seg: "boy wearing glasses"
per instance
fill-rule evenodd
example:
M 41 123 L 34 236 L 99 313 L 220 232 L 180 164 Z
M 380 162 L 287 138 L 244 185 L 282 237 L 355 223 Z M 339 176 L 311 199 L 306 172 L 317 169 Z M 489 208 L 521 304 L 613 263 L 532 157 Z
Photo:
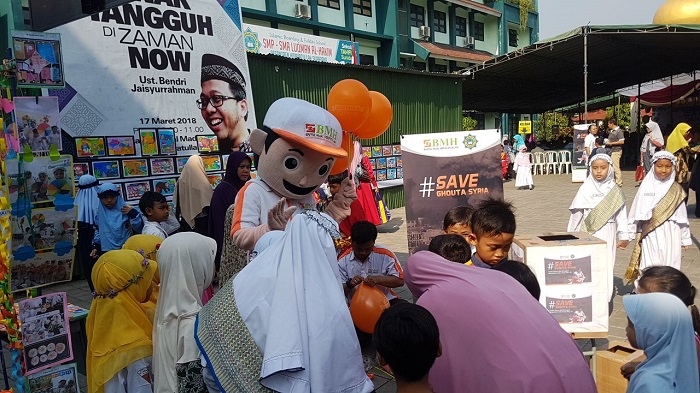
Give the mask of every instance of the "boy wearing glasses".
M 248 104 L 246 98 L 246 82 L 240 70 L 231 62 L 219 56 L 211 54 L 204 54 L 202 58 L 201 81 L 202 90 L 197 105 L 207 126 L 214 132 L 218 139 L 221 152 L 227 154 L 233 151 L 249 151 L 248 144 L 249 132 L 246 126 L 246 122 L 248 115 Z

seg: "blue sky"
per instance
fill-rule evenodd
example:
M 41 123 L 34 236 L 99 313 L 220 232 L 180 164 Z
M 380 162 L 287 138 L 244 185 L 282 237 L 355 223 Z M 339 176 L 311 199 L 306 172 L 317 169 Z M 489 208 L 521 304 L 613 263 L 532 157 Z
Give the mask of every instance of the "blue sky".
M 656 10 L 667 0 L 539 0 L 540 39 L 548 38 L 587 24 L 597 25 L 651 24 Z

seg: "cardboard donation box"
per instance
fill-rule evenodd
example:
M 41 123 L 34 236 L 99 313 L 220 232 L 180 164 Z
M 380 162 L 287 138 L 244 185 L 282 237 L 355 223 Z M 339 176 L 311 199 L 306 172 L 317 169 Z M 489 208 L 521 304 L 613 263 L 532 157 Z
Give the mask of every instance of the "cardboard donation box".
M 629 382 L 622 375 L 620 371 L 621 366 L 629 362 L 640 362 L 644 360 L 645 356 L 642 350 L 638 350 L 630 346 L 628 342 L 614 341 L 610 341 L 608 350 L 596 352 L 595 360 L 596 362 L 596 381 L 598 393 L 625 393 Z
M 535 274 L 542 291 L 540 302 L 560 324 L 564 330 L 578 338 L 606 338 L 608 333 L 609 274 L 607 248 L 606 242 L 584 232 L 563 233 L 555 233 L 516 235 L 511 250 L 511 258 L 526 263 Z

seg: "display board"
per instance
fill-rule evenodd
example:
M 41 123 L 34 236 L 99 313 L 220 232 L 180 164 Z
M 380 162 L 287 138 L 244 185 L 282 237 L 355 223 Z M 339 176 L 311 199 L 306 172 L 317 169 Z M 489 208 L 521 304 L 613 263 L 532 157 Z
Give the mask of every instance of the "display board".
M 585 138 L 588 134 L 588 130 L 589 124 L 583 124 L 581 125 L 574 125 L 573 153 L 572 170 L 572 182 L 579 183 L 584 182 L 587 175 L 588 166 L 587 168 L 588 156 L 586 151 L 584 142 Z
M 501 174 L 500 151 L 501 135 L 499 130 L 460 131 L 444 133 L 409 135 L 402 136 L 401 145 L 409 254 L 426 248 L 432 238 L 443 233 L 443 218 L 450 208 L 461 205 L 472 205 L 485 198 L 503 198 L 503 184 Z
M 362 153 L 368 158 L 377 182 L 390 180 L 403 179 L 403 165 L 401 144 L 388 145 L 362 146 Z
M 187 156 L 198 152 L 198 136 L 213 135 L 227 127 L 255 128 L 256 122 L 238 0 L 201 0 L 191 1 L 175 0 L 158 2 L 131 2 L 58 27 L 51 32 L 61 33 L 66 85 L 64 89 L 52 89 L 48 93 L 58 98 L 62 128 L 73 137 L 134 137 L 136 156 L 172 154 Z M 201 77 L 204 64 L 208 73 L 245 85 L 246 99 L 225 98 L 221 106 L 208 105 L 201 111 L 196 104 L 202 90 Z M 204 60 L 204 55 L 214 55 L 233 64 L 237 72 L 217 61 L 212 63 Z M 90 148 L 96 158 L 101 155 L 90 145 L 80 144 L 80 150 Z M 218 92 L 219 96 L 230 96 L 232 93 Z M 219 114 L 209 117 L 208 112 Z

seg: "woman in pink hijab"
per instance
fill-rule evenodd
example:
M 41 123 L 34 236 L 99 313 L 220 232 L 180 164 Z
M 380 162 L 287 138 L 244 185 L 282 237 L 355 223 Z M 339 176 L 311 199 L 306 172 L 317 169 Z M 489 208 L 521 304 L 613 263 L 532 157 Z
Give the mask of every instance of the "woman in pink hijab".
M 434 391 L 439 393 L 446 392 L 536 393 L 543 392 L 576 393 L 596 393 L 596 386 L 587 364 L 578 347 L 570 337 L 538 302 L 515 280 L 503 273 L 486 269 L 477 269 L 447 260 L 432 252 L 421 251 L 409 258 L 405 272 L 406 283 L 418 304 L 430 311 L 438 323 L 443 355 L 437 359 L 431 370 L 429 379 Z

